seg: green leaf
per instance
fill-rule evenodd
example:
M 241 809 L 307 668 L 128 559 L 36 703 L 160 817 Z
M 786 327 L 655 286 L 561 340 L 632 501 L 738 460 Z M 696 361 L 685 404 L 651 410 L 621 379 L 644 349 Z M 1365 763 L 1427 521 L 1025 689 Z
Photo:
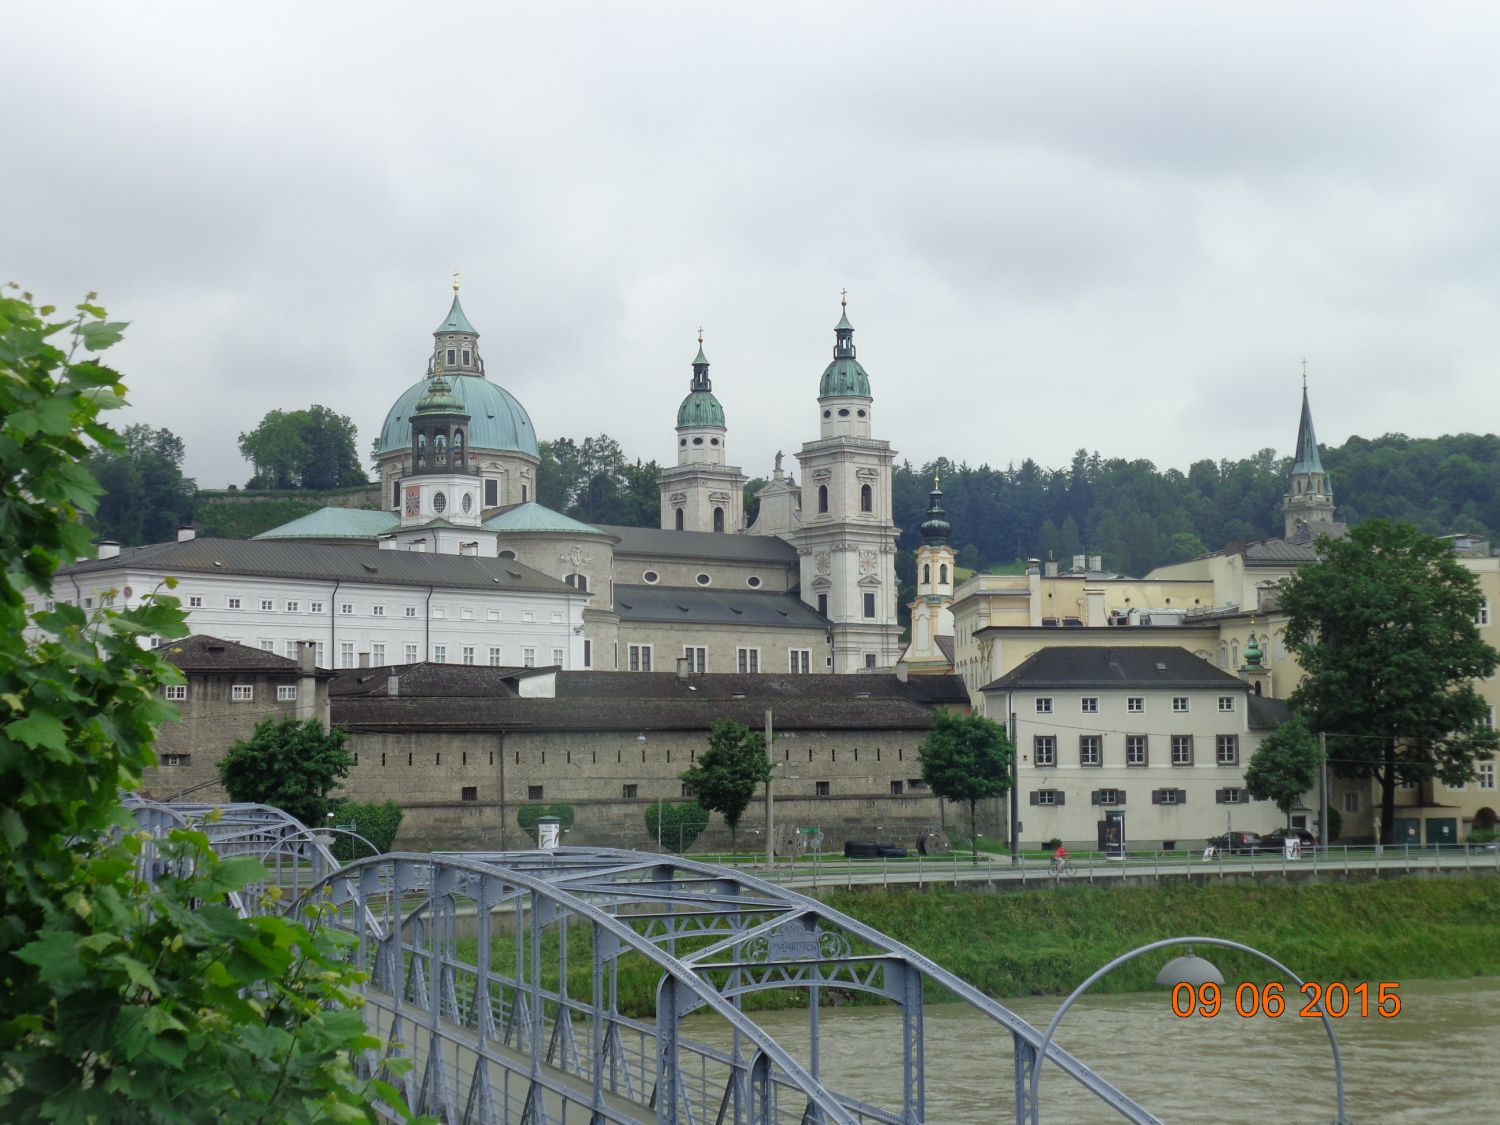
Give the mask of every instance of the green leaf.
M 65 750 L 67 743 L 67 730 L 59 718 L 47 711 L 35 711 L 25 717 L 8 724 L 5 729 L 7 736 L 35 750 L 43 748 L 55 750 Z
M 75 333 L 82 341 L 86 349 L 93 351 L 103 350 L 119 342 L 123 337 L 124 330 L 128 327 L 129 322 L 102 322 L 88 323 L 76 327 Z
M 16 954 L 19 959 L 36 967 L 42 980 L 64 994 L 71 991 L 85 979 L 85 971 L 77 955 L 76 940 L 72 934 L 59 931 L 49 931 L 41 934 L 36 940 L 21 948 Z
M 217 864 L 208 881 L 210 888 L 222 892 L 231 892 L 238 891 L 265 876 L 266 868 L 260 861 L 252 857 L 238 856 L 223 860 Z
M 19 849 L 26 840 L 27 832 L 24 823 L 19 815 L 13 807 L 8 807 L 0 811 L 0 832 L 9 846 L 14 849 Z

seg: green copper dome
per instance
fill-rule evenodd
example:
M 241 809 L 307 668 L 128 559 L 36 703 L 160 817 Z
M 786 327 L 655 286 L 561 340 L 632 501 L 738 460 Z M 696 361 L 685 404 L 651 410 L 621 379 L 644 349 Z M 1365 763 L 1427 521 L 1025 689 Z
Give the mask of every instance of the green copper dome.
M 464 404 L 453 392 L 445 377 L 439 374 L 430 380 L 428 391 L 417 404 L 415 412 L 421 414 L 464 414 Z
M 461 306 L 457 293 L 455 293 L 449 313 L 442 324 L 434 331 L 434 336 L 438 335 L 454 333 L 478 334 L 469 322 Z
M 840 320 L 835 328 L 836 338 L 833 360 L 824 371 L 820 382 L 819 397 L 871 397 L 869 379 L 865 370 L 857 360 L 853 337 L 854 329 L 847 316 L 846 302 Z
M 936 476 L 930 496 L 927 518 L 921 525 L 920 529 L 924 543 L 931 546 L 947 545 L 951 532 L 951 525 L 946 519 L 941 502 L 942 494 Z
M 681 403 L 677 416 L 677 427 L 726 427 L 726 422 L 722 406 L 712 392 L 708 371 L 710 366 L 702 347 L 702 337 L 700 332 L 698 352 L 693 362 L 693 373 L 690 392 Z
M 457 374 L 446 377 L 451 381 L 450 394 L 470 417 L 468 443 L 472 450 L 511 451 L 539 458 L 537 439 L 529 416 L 523 406 L 503 388 L 481 376 L 473 374 Z M 390 409 L 383 424 L 375 453 L 376 457 L 409 450 L 412 441 L 411 422 L 419 403 L 430 389 L 430 380 L 423 378 L 409 386 Z

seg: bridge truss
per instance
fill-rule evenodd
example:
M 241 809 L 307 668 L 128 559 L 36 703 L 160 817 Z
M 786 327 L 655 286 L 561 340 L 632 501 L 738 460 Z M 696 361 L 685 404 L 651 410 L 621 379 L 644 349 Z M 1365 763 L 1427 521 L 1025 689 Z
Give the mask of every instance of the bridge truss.
M 203 829 L 220 854 L 256 855 L 268 865 L 267 882 L 282 887 L 282 904 L 318 900 L 333 904 L 323 921 L 352 935 L 350 955 L 367 975 L 365 1018 L 391 1055 L 410 1057 L 413 1067 L 394 1080 L 413 1110 L 465 1125 L 589 1123 L 920 1125 L 929 1118 L 924 1008 L 931 998 L 958 1000 L 986 1017 L 1012 1049 L 995 1051 L 996 1119 L 1033 1120 L 1028 1087 L 1043 1034 L 1026 1021 L 912 949 L 815 900 L 742 872 L 669 855 L 587 847 L 495 853 L 386 854 L 339 867 L 323 835 L 264 805 L 159 805 L 135 800 L 137 821 L 158 832 L 177 823 Z M 888 1068 L 896 1093 L 881 1099 L 830 1088 L 821 1077 L 822 995 L 862 993 L 896 1008 Z M 807 1039 L 794 1051 L 768 1033 L 744 1007 L 747 996 L 790 989 L 807 1014 Z M 1158 1119 L 1055 1043 L 1046 1057 L 1128 1122 L 1157 1123 Z M 643 975 L 655 988 L 655 1015 L 643 1019 L 620 1012 L 620 981 L 639 981 Z M 251 911 L 272 898 L 250 887 L 239 905 Z

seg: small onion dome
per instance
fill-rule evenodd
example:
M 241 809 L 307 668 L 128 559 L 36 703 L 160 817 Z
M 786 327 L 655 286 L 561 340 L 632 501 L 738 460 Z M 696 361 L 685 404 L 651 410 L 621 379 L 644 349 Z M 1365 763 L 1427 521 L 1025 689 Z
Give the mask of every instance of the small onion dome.
M 1256 635 L 1252 632 L 1245 650 L 1245 665 L 1247 670 L 1254 671 L 1262 670 L 1263 652 Z
M 931 491 L 927 519 L 919 526 L 924 543 L 930 546 L 947 545 L 951 531 L 951 524 L 944 518 L 945 513 L 941 505 L 942 492 L 936 487 Z
M 868 374 L 857 360 L 853 338 L 854 326 L 848 321 L 845 301 L 845 309 L 835 329 L 836 337 L 833 360 L 824 371 L 820 382 L 819 397 L 871 397 Z
M 415 412 L 419 414 L 466 414 L 465 406 L 462 400 L 455 395 L 445 377 L 440 373 L 431 379 L 426 393 L 417 404 Z
M 708 371 L 710 366 L 702 348 L 702 337 L 700 332 L 698 352 L 693 362 L 693 373 L 690 392 L 681 403 L 677 416 L 677 426 L 681 428 L 710 427 L 725 427 L 726 423 L 722 406 L 712 392 Z

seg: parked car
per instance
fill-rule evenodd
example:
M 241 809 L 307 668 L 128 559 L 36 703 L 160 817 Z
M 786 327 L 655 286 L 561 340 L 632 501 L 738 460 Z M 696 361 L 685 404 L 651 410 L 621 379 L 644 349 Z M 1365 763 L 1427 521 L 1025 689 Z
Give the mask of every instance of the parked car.
M 1274 850 L 1282 850 L 1286 840 L 1292 838 L 1298 839 L 1305 850 L 1316 846 L 1318 842 L 1316 836 L 1308 830 L 1303 828 L 1278 828 L 1262 837 L 1264 841 Z
M 882 844 L 872 841 L 846 840 L 844 846 L 844 855 L 848 858 L 868 858 L 889 857 L 900 858 L 908 856 L 908 849 L 895 845 Z
M 1243 855 L 1252 855 L 1260 852 L 1279 850 L 1280 844 L 1269 844 L 1259 833 L 1251 832 L 1232 831 L 1209 840 L 1207 845 L 1224 854 Z

